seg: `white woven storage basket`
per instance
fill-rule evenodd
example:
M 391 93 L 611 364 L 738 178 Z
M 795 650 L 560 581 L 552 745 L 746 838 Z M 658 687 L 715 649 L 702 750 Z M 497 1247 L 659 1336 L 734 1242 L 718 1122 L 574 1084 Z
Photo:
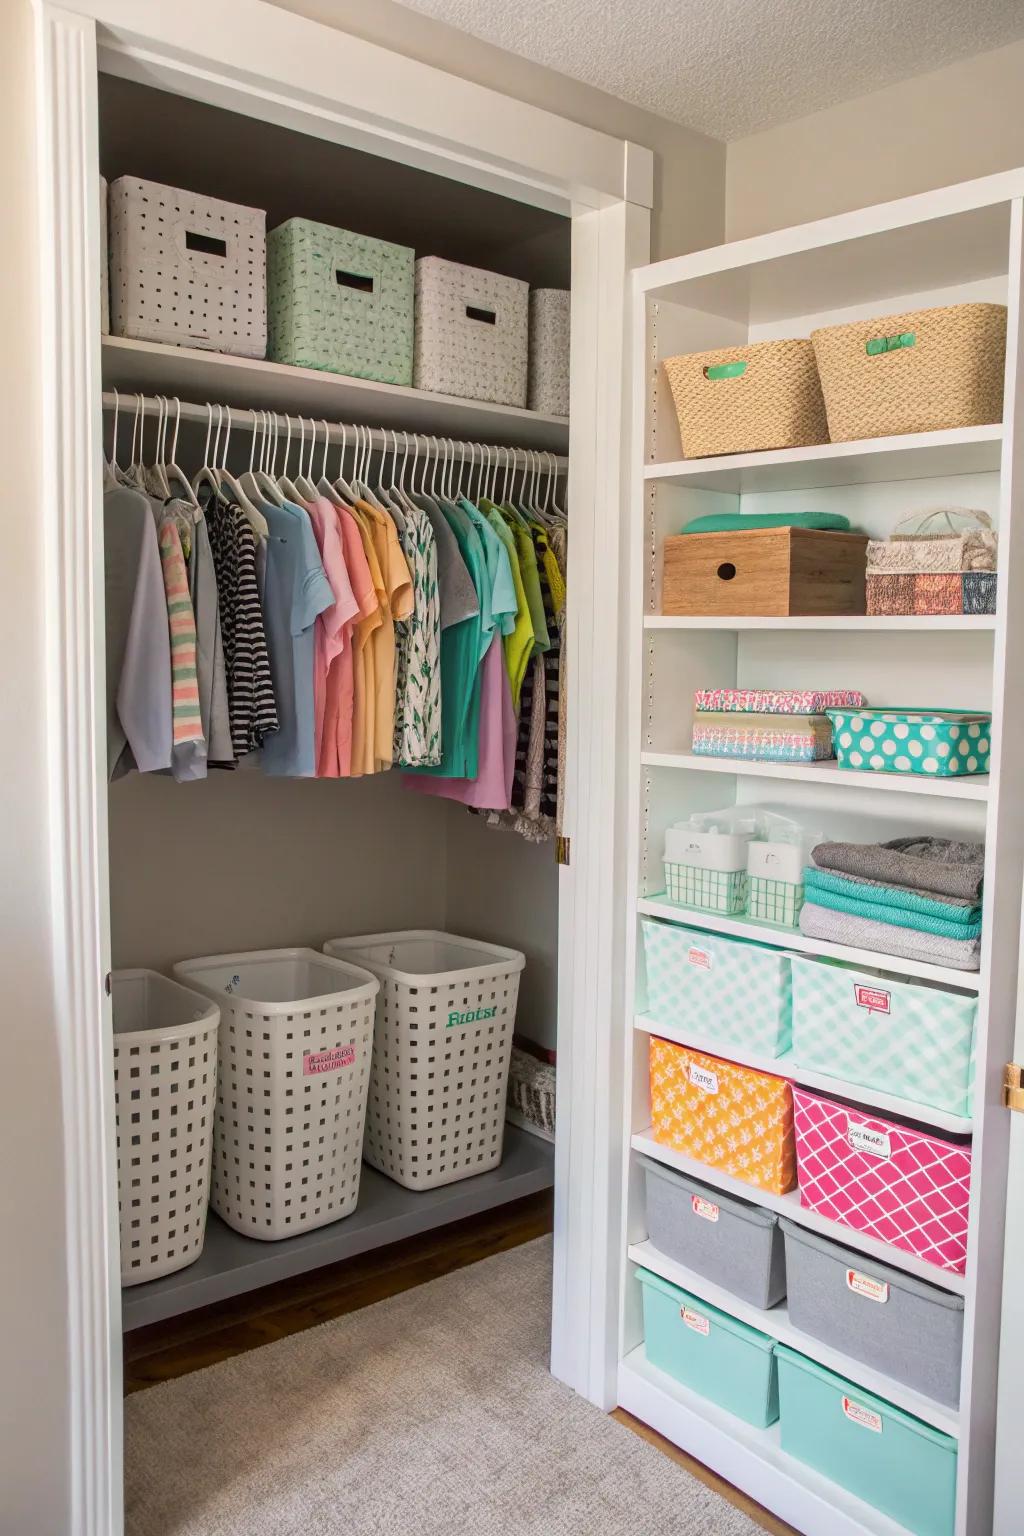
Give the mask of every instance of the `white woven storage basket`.
M 415 317 L 414 382 L 416 388 L 478 400 L 525 407 L 527 398 L 528 352 L 528 286 L 525 282 L 433 257 L 424 257 L 415 262 Z
M 302 218 L 291 218 L 271 231 L 267 238 L 268 356 L 278 362 L 406 386 L 412 383 L 414 308 L 414 250 Z
M 567 416 L 569 412 L 570 386 L 570 295 L 568 291 L 552 289 L 534 289 L 529 294 L 529 340 L 528 405 L 530 409 L 548 414 Z
M 406 1188 L 423 1190 L 451 1183 L 496 1167 L 501 1161 L 509 1065 L 523 955 L 516 951 L 439 932 L 419 930 L 334 940 L 325 945 L 325 953 L 352 960 L 375 974 L 381 981 L 376 1027 L 364 1156 L 369 1163 Z
M 109 189 L 110 292 L 111 324 L 114 335 L 260 358 L 266 353 L 266 248 L 264 212 L 136 178 L 121 177 Z
M 130 1286 L 174 1272 L 197 1260 L 203 1249 L 209 1192 L 212 1138 L 216 1100 L 218 1007 L 207 999 L 152 970 L 136 969 L 111 973 L 114 1038 L 114 1073 L 120 1219 L 121 1274 L 123 1285 Z
M 274 1240 L 319 1227 L 350 1214 L 357 1205 L 377 980 L 366 971 L 302 947 L 208 957 L 176 964 L 174 974 L 221 1004 L 217 1109 L 211 1205 L 232 1228 L 254 1238 Z

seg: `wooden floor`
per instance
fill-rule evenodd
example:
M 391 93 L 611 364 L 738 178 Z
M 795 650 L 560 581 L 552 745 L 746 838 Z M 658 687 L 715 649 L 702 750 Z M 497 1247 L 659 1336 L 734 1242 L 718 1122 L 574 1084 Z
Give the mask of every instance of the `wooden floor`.
M 366 1255 L 240 1297 L 129 1333 L 124 1339 L 124 1381 L 126 1394 L 168 1381 L 341 1316 L 551 1232 L 554 1196 L 546 1192 Z M 773 1536 L 797 1536 L 791 1530 L 716 1475 L 621 1409 L 612 1415 L 745 1513 Z

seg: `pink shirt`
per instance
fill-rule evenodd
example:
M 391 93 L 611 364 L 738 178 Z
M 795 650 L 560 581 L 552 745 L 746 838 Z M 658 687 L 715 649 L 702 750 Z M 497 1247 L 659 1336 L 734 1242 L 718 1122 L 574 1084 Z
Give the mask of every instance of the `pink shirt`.
M 313 502 L 302 502 L 309 515 L 327 579 L 335 598 L 334 603 L 317 617 L 315 626 L 314 685 L 315 750 L 318 776 L 325 743 L 325 722 L 330 675 L 347 649 L 352 619 L 360 609 L 350 580 L 335 508 L 327 498 L 319 497 Z
M 514 769 L 517 729 L 501 634 L 496 631 L 482 663 L 480 712 L 478 742 L 478 773 L 475 779 L 403 775 L 403 783 L 413 791 L 451 799 L 478 809 L 506 810 L 510 808 Z

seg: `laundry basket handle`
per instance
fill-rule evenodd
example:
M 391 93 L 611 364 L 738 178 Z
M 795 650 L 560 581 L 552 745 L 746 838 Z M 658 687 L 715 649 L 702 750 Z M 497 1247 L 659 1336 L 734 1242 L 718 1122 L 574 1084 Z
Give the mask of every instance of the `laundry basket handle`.
M 749 365 L 745 359 L 731 362 L 703 367 L 704 377 L 709 380 L 729 379 L 742 376 Z
M 942 507 L 919 513 L 913 513 L 896 524 L 893 530 L 893 536 L 909 524 L 916 523 L 915 533 L 924 533 L 934 519 L 941 517 L 945 519 L 948 531 L 953 534 L 966 531 L 956 527 L 952 518 L 957 517 L 968 520 L 985 529 L 991 530 L 993 525 L 990 515 L 978 509 L 955 507 L 946 508 Z

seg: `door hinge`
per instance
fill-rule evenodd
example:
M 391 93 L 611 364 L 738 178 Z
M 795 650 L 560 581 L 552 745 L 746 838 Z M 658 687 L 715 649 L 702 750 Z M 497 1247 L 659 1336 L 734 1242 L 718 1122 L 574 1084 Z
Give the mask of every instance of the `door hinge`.
M 556 860 L 559 865 L 566 866 L 570 866 L 571 842 L 569 837 L 559 835 L 556 839 Z
M 110 972 L 107 972 L 104 977 L 104 992 L 107 997 L 110 997 L 112 993 L 112 977 Z
M 1003 1086 L 1003 1103 L 1005 1107 L 1018 1112 L 1024 1112 L 1024 1067 L 1017 1063 L 1012 1062 L 1007 1064 L 1004 1069 Z

